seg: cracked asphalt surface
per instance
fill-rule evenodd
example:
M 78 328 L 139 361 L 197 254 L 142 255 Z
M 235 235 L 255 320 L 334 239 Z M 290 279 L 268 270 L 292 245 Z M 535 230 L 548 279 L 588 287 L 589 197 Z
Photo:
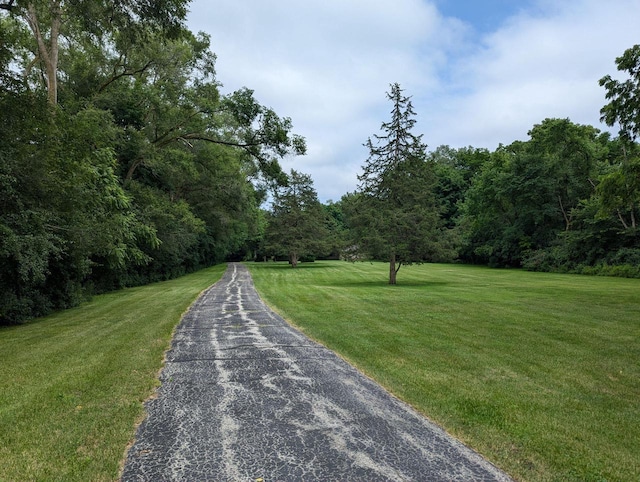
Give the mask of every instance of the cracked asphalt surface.
M 147 417 L 138 429 L 135 442 L 128 452 L 121 481 L 296 481 L 511 481 L 509 477 L 356 370 L 329 350 L 305 337 L 268 308 L 257 295 L 247 267 L 231 263 L 222 279 L 203 293 L 184 317 L 177 329 L 162 372 L 157 397 L 146 403 Z

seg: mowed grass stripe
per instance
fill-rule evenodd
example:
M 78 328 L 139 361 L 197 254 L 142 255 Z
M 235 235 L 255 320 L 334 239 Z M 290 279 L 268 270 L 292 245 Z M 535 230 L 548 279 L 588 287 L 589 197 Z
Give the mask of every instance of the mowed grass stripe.
M 68 310 L 18 326 L 0 328 L 0 481 L 99 481 L 116 480 L 127 443 L 133 438 L 136 423 L 143 415 L 143 402 L 153 393 L 162 361 L 173 331 L 182 315 L 201 292 L 220 278 L 225 269 L 224 264 L 174 280 L 97 296 L 93 300 L 74 309 Z
M 257 263 L 249 265 L 260 295 L 301 330 L 336 351 L 379 382 L 518 479 L 533 481 L 640 481 L 640 280 L 551 274 L 456 265 L 427 265 L 404 267 L 399 271 L 398 286 L 386 285 L 387 264 L 376 263 L 315 262 L 293 270 L 284 263 Z

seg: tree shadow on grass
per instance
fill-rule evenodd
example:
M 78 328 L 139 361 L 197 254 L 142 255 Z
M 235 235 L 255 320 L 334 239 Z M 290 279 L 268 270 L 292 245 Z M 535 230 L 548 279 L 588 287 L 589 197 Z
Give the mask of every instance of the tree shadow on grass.
M 320 263 L 310 262 L 299 263 L 296 268 L 292 268 L 292 266 L 288 263 L 286 261 L 282 262 L 259 262 L 253 263 L 253 266 L 260 268 L 279 270 L 290 270 L 292 271 L 304 269 L 324 269 L 332 267 L 325 264 Z
M 335 282 L 327 283 L 327 286 L 350 288 L 371 288 L 375 287 L 380 288 L 398 289 L 407 288 L 424 288 L 448 285 L 452 283 L 445 282 L 424 280 L 420 280 L 398 281 L 396 285 L 391 285 L 385 280 L 359 280 L 361 281 Z
M 20 323 L 10 323 L 0 324 L 0 332 L 6 332 L 13 331 L 20 328 L 27 324 L 27 322 L 22 322 Z

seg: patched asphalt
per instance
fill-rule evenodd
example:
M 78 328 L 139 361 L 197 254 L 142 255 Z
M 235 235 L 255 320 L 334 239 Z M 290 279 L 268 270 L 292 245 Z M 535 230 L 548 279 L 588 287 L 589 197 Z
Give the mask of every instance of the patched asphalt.
M 223 278 L 209 289 L 196 301 L 178 326 L 161 375 L 161 384 L 156 397 L 146 403 L 147 417 L 138 429 L 135 442 L 128 452 L 121 481 L 125 481 L 365 481 L 511 481 L 508 476 L 355 369 L 328 349 L 312 341 L 289 325 L 262 302 L 254 288 L 248 269 L 240 264 L 230 264 Z

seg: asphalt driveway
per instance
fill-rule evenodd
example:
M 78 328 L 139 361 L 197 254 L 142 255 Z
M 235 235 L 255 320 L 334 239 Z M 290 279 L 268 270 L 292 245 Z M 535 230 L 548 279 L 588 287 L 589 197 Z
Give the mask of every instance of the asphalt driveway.
M 195 302 L 178 327 L 161 376 L 161 384 L 156 397 L 146 404 L 148 416 L 138 429 L 135 444 L 129 449 L 122 481 L 368 481 L 507 481 L 511 479 L 478 455 L 371 381 L 329 350 L 305 337 L 268 308 L 257 295 L 247 268 L 240 264 L 230 264 L 223 278 L 209 289 Z

